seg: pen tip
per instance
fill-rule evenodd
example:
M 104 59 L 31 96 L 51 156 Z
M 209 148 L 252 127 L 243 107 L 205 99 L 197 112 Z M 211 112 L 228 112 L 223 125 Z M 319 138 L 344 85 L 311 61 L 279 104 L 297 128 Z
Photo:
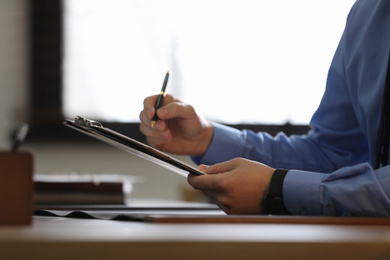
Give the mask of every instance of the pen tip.
M 152 121 L 151 124 L 151 126 L 153 129 L 156 123 L 156 121 Z

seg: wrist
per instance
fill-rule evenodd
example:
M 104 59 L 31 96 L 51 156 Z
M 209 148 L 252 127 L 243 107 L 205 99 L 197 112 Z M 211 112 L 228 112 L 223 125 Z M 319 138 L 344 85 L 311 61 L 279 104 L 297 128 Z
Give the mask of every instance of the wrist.
M 203 132 L 200 138 L 196 141 L 198 144 L 197 152 L 193 155 L 202 158 L 207 151 L 210 145 L 213 138 L 214 133 L 214 129 L 212 125 L 213 124 L 207 123 L 207 125 L 203 131 Z

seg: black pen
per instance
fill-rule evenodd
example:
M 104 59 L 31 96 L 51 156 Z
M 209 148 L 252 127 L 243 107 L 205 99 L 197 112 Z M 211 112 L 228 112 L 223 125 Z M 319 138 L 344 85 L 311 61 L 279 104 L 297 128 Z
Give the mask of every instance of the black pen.
M 171 72 L 169 70 L 166 74 L 162 87 L 162 88 L 158 97 L 155 107 L 155 114 L 153 118 L 151 123 L 151 127 L 154 128 L 155 125 L 157 120 L 158 120 L 157 114 L 157 110 L 162 106 L 165 95 L 165 91 L 168 81 L 169 77 Z

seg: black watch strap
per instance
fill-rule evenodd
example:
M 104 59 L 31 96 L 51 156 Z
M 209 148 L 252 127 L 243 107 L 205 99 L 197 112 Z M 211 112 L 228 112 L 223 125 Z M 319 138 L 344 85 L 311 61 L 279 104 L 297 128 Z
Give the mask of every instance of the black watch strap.
M 288 172 L 288 170 L 280 169 L 276 169 L 272 176 L 268 193 L 265 202 L 265 214 L 278 215 L 291 215 L 291 214 L 286 208 L 284 205 L 283 198 L 283 183 L 284 179 Z

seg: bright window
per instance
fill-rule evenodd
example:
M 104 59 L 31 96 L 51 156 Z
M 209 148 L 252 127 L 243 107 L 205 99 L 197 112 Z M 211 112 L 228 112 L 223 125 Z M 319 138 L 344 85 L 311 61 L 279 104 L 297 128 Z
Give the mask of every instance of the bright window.
M 325 87 L 327 71 L 345 25 L 346 19 L 354 0 L 281 0 L 277 1 L 259 0 L 65 0 L 64 5 L 64 76 L 63 103 L 66 118 L 81 115 L 99 120 L 122 122 L 137 122 L 145 96 L 159 93 L 166 71 L 171 70 L 173 74 L 166 90 L 185 102 L 193 105 L 210 120 L 226 123 L 281 124 L 288 122 L 295 124 L 307 124 L 319 103 Z

